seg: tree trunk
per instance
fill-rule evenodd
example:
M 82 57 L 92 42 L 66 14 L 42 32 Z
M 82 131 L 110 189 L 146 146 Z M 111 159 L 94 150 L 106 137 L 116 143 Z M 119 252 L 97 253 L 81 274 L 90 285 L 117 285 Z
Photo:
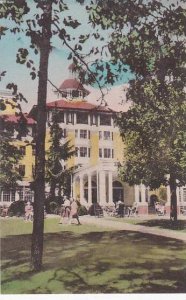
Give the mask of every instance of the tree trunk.
M 55 180 L 51 179 L 50 186 L 50 197 L 52 200 L 53 202 L 55 200 L 55 196 L 56 184 Z
M 174 176 L 174 174 L 173 176 L 171 173 L 169 182 L 170 186 L 171 200 L 170 219 L 171 218 L 175 223 L 177 220 L 177 198 L 176 189 L 177 185 L 176 184 L 176 180 Z
M 46 124 L 46 102 L 47 90 L 48 68 L 48 64 L 50 49 L 51 28 L 52 10 L 52 2 L 48 1 L 48 2 L 43 8 L 43 15 L 42 36 L 40 40 L 40 57 L 39 74 L 38 93 L 37 108 L 38 106 L 37 119 L 36 142 L 36 173 L 34 187 L 34 212 L 33 231 L 32 235 L 31 258 L 31 265 L 33 270 L 37 271 L 41 270 L 42 265 L 43 245 L 44 223 L 44 213 L 45 191 L 45 146 Z

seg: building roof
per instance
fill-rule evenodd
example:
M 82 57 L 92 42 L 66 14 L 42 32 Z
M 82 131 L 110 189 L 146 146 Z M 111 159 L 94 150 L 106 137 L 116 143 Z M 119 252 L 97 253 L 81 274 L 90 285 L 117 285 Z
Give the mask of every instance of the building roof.
M 68 90 L 66 89 L 76 90 L 83 91 L 87 94 L 89 94 L 89 91 L 83 87 L 83 86 L 77 79 L 73 78 L 71 79 L 67 79 L 63 81 L 59 88 L 59 90 L 64 91 Z
M 7 122 L 14 123 L 16 124 L 20 121 L 21 117 L 20 115 L 16 115 L 10 114 L 12 115 L 4 115 L 6 114 L 0 116 L 0 117 L 4 119 Z M 29 115 L 26 113 L 23 114 L 23 115 L 26 120 L 28 125 L 32 125 L 36 124 L 36 121 L 32 118 L 27 116 Z
M 108 107 L 107 106 L 95 105 L 91 103 L 85 101 L 79 100 L 81 101 L 67 101 L 64 99 L 60 99 L 62 100 L 59 100 L 47 103 L 47 108 L 57 108 L 66 109 L 81 110 L 85 111 L 83 110 L 89 111 L 94 110 L 104 112 L 115 112 L 112 110 Z

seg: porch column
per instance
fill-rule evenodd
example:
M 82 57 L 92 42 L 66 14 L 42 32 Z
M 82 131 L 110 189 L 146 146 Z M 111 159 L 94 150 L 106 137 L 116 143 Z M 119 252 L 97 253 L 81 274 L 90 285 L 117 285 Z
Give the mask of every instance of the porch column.
M 112 171 L 109 171 L 108 176 L 108 183 L 109 187 L 108 185 L 109 197 L 109 205 L 113 205 L 113 176 Z
M 100 205 L 106 205 L 106 180 L 105 171 L 100 171 L 99 174 L 99 185 L 100 201 Z
M 145 185 L 141 184 L 141 201 L 142 203 L 146 203 L 146 197 L 145 190 L 145 188 L 146 190 Z
M 88 205 L 91 205 L 92 203 L 92 179 L 91 174 L 88 174 Z
M 73 198 L 77 197 L 76 193 L 75 193 L 76 179 L 77 178 L 72 178 L 72 196 Z
M 171 194 L 170 187 L 168 184 L 167 189 L 167 202 L 165 204 L 166 215 L 169 215 L 170 214 L 171 200 Z
M 138 213 L 144 215 L 148 214 L 148 203 L 146 201 L 146 189 L 145 185 L 141 184 L 140 186 L 141 194 L 141 202 L 138 203 Z
M 84 196 L 83 183 L 83 176 L 80 176 L 80 202 L 83 203 L 84 201 Z
M 18 201 L 19 199 L 19 194 L 17 190 L 15 192 L 15 201 Z
M 140 196 L 139 189 L 139 185 L 135 185 L 134 187 L 135 197 L 135 202 L 138 203 L 140 202 Z

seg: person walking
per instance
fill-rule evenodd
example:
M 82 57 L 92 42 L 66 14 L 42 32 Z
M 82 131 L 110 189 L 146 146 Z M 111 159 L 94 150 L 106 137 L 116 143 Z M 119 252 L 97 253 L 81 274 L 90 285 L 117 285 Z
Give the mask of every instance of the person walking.
M 61 211 L 60 215 L 61 213 L 61 217 L 59 223 L 60 224 L 62 224 L 64 219 L 67 218 L 69 219 L 70 217 L 71 204 L 70 201 L 67 196 L 64 196 L 64 202 L 61 206 Z
M 69 224 L 71 224 L 72 218 L 75 218 L 77 220 L 78 224 L 78 225 L 82 225 L 81 224 L 79 220 L 78 209 L 78 205 L 76 200 L 72 198 L 71 203 L 71 208 L 70 213 Z

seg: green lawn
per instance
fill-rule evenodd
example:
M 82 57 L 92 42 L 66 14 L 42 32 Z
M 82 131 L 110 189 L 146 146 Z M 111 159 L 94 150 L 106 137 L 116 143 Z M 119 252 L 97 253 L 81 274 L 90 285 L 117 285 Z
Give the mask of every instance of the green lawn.
M 44 253 L 44 257 L 43 261 L 44 265 L 42 272 L 38 273 L 34 273 L 29 270 L 29 263 L 32 223 L 27 223 L 20 219 L 1 219 L 2 237 L 1 244 L 2 256 L 1 254 L 2 266 L 2 294 L 26 294 L 74 293 L 186 293 L 186 287 L 185 283 L 186 273 L 186 259 L 185 244 L 181 241 L 133 232 L 121 231 L 115 231 L 88 225 L 58 225 L 58 219 L 54 218 L 45 220 Z
M 105 219 L 113 221 L 117 221 L 131 224 L 143 225 L 144 226 L 154 227 L 171 230 L 182 232 L 185 232 L 186 234 L 186 219 L 184 220 L 179 220 L 175 223 L 170 221 L 170 219 L 164 219 L 163 217 L 161 218 L 144 219 L 140 217 L 126 217 L 122 218 L 110 217 L 106 217 Z

